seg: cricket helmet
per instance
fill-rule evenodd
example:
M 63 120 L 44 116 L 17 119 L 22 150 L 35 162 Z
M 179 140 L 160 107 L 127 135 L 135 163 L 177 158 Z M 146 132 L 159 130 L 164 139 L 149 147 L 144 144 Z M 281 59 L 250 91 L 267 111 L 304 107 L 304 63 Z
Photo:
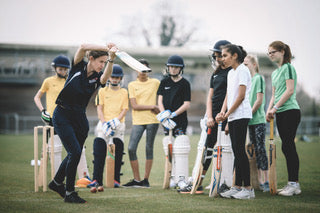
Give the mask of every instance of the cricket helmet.
M 121 66 L 117 64 L 115 64 L 114 63 L 112 72 L 111 77 L 123 77 L 124 73 L 123 75 L 123 70 Z
M 60 56 L 55 57 L 51 64 L 54 67 L 62 67 L 70 69 L 70 62 L 68 58 L 69 57 L 67 57 L 63 55 L 58 55 Z
M 177 55 L 173 55 L 169 57 L 166 65 L 169 66 L 174 66 L 181 67 L 183 69 L 185 65 L 184 64 L 183 58 L 181 56 Z
M 209 49 L 214 52 L 218 52 L 221 53 L 222 51 L 221 52 L 221 47 L 228 44 L 230 44 L 232 43 L 226 40 L 220 40 L 218 41 L 214 44 L 213 49 Z

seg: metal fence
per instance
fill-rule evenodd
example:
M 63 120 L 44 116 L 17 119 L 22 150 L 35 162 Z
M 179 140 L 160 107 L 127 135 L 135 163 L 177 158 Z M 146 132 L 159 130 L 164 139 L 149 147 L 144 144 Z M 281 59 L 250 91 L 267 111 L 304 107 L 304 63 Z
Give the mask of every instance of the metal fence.
M 40 116 L 28 116 L 20 115 L 16 113 L 9 114 L 0 114 L 0 134 L 29 134 L 33 132 L 33 127 L 39 125 L 43 125 L 42 120 L 41 122 Z M 297 134 L 300 135 L 316 135 L 320 136 L 320 117 L 303 116 L 301 119 Z M 199 133 L 201 132 L 199 121 L 200 121 L 201 117 L 197 116 L 189 116 L 189 126 L 187 130 L 188 134 Z M 98 122 L 97 116 L 88 116 L 89 126 L 90 126 L 90 130 L 89 134 L 93 134 L 95 127 Z M 126 120 L 126 127 L 128 133 L 131 129 L 131 121 L 128 117 Z M 269 133 L 269 125 L 265 125 L 267 126 L 267 133 Z

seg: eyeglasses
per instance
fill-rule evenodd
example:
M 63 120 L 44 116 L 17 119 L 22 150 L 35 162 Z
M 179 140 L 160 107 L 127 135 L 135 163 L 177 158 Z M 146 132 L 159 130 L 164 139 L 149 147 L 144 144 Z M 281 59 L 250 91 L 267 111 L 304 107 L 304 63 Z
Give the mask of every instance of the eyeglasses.
M 272 55 L 277 52 L 279 51 L 277 50 L 273 50 L 275 51 L 271 51 L 267 53 L 268 56 Z

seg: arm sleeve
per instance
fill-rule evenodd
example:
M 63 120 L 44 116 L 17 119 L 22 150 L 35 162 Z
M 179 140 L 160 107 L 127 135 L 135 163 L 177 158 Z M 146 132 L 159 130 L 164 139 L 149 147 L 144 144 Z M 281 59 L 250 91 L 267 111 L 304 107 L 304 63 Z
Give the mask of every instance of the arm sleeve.
M 133 89 L 132 83 L 129 83 L 128 87 L 129 97 L 130 98 L 135 98 L 134 87 Z
M 290 64 L 288 63 L 286 67 L 285 68 L 286 71 L 284 72 L 285 74 L 285 80 L 294 79 L 295 71 L 294 67 Z
M 184 101 L 191 101 L 191 91 L 190 84 L 187 80 L 184 87 Z
M 48 82 L 48 81 L 46 78 L 43 82 L 41 87 L 40 90 L 42 93 L 46 93 L 47 92 L 49 87 Z

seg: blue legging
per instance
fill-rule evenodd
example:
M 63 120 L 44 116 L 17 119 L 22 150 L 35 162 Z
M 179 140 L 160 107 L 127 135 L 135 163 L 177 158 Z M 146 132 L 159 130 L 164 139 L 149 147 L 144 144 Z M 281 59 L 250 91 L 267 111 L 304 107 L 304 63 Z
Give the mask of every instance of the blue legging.
M 66 190 L 70 192 L 74 191 L 75 180 L 78 163 L 79 163 L 84 143 L 88 135 L 89 127 L 88 121 L 84 111 L 75 111 L 64 109 L 59 106 L 57 106 L 54 112 L 53 117 L 53 123 L 55 130 L 58 134 L 61 140 L 63 145 L 67 152 L 67 156 L 65 158 L 62 162 L 54 178 L 57 183 L 62 183 L 66 177 Z
M 148 160 L 152 160 L 153 158 L 153 149 L 155 137 L 159 126 L 159 124 L 155 123 L 157 124 L 137 125 L 133 125 L 132 128 L 128 149 L 130 162 L 131 161 L 137 160 L 137 155 L 136 155 L 138 144 L 142 136 L 144 131 L 146 130 L 146 159 Z

